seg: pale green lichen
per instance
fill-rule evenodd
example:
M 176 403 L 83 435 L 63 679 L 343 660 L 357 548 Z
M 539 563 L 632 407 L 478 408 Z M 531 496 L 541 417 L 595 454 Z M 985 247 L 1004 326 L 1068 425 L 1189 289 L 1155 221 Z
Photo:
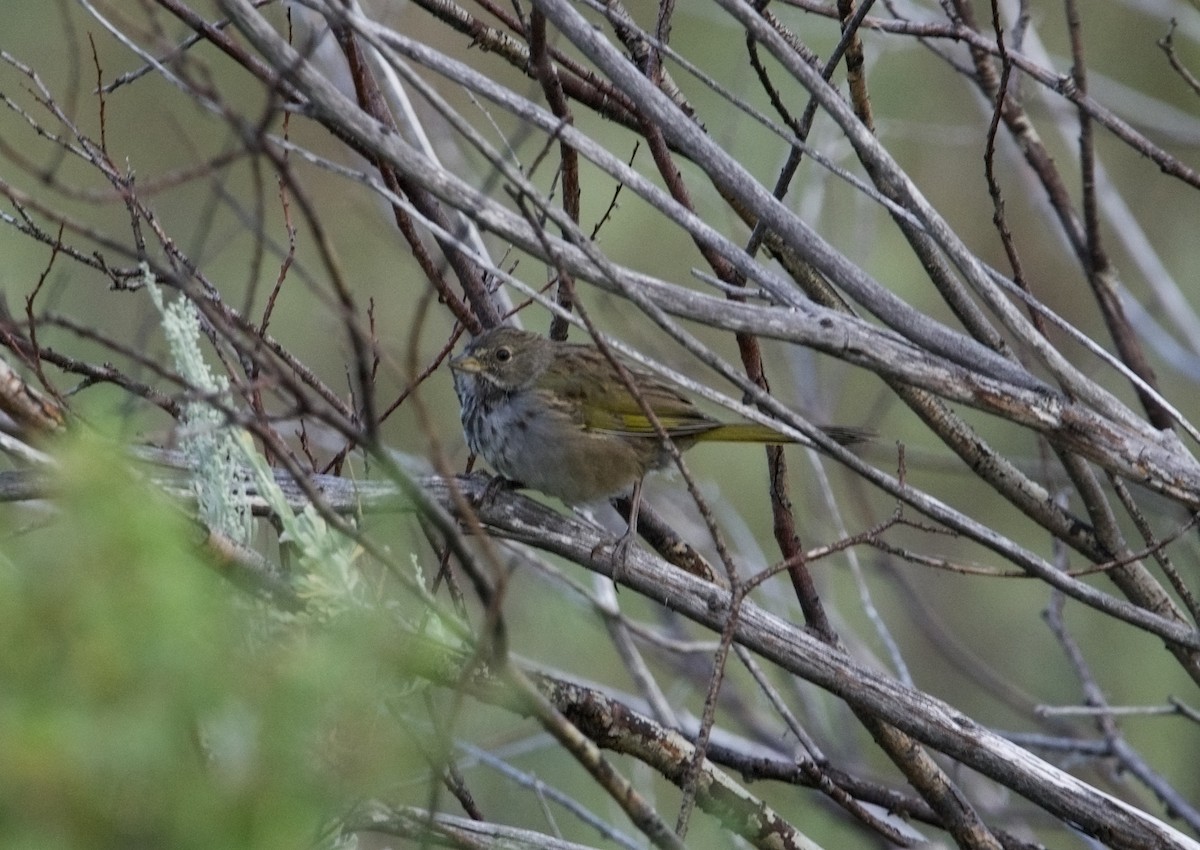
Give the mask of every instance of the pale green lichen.
M 196 397 L 184 404 L 179 440 L 192 474 L 190 483 L 197 499 L 199 519 L 209 528 L 247 547 L 253 534 L 251 491 L 266 502 L 282 529 L 280 541 L 291 546 L 298 559 L 296 590 L 306 602 L 306 616 L 322 619 L 367 604 L 367 594 L 354 562 L 361 550 L 355 541 L 332 527 L 311 503 L 297 513 L 275 481 L 273 472 L 255 446 L 249 433 L 231 421 L 230 413 L 234 408 L 227 378 L 213 374 L 201 351 L 202 333 L 198 309 L 184 296 L 167 304 L 148 269 L 144 271 L 146 287 L 162 318 L 162 325 L 176 368 Z

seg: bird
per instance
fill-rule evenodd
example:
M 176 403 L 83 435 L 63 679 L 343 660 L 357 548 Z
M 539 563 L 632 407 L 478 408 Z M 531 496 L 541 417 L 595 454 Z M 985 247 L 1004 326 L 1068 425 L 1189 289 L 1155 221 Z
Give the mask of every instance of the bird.
M 636 513 L 643 476 L 668 465 L 672 457 L 655 426 L 608 357 L 593 344 L 558 341 L 504 324 L 477 335 L 449 364 L 461 407 L 461 421 L 469 449 L 511 483 L 556 497 L 571 506 L 593 503 L 634 490 L 630 534 L 636 529 Z M 693 401 L 655 375 L 626 366 L 627 377 L 680 452 L 700 442 L 784 444 L 795 440 L 764 425 L 748 422 L 725 423 L 699 409 Z M 830 427 L 822 429 L 839 443 L 850 444 L 869 438 L 862 429 Z

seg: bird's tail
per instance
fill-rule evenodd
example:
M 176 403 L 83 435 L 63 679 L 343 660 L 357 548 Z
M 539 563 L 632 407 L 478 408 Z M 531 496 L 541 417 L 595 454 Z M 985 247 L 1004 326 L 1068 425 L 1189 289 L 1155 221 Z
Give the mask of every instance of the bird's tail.
M 769 427 L 756 423 L 730 423 L 720 425 L 698 436 L 698 440 L 703 441 L 779 444 L 796 442 L 795 440 Z M 875 436 L 873 432 L 861 428 L 833 426 L 822 426 L 821 430 L 834 441 L 842 445 L 853 445 L 869 441 Z

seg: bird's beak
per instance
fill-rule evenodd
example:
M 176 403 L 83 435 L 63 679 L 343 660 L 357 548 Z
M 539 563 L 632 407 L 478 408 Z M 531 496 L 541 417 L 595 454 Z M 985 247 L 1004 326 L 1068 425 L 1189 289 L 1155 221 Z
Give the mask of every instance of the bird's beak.
M 473 356 L 464 353 L 453 358 L 449 361 L 448 366 L 452 371 L 470 374 L 478 373 L 482 370 L 482 366 L 477 358 Z

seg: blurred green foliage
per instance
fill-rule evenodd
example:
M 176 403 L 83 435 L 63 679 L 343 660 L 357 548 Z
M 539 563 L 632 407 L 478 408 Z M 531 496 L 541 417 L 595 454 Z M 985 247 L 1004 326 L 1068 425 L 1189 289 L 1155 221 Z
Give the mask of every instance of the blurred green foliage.
M 394 718 L 382 723 L 378 670 L 373 669 L 372 624 L 316 629 L 281 620 L 237 594 L 198 553 L 199 532 L 160 494 L 115 462 L 112 447 L 81 439 L 61 459 L 58 494 L 16 529 L 12 510 L 0 513 L 0 785 L 0 844 L 6 848 L 311 847 L 332 818 L 376 782 L 382 769 L 407 764 L 404 742 L 391 740 Z

